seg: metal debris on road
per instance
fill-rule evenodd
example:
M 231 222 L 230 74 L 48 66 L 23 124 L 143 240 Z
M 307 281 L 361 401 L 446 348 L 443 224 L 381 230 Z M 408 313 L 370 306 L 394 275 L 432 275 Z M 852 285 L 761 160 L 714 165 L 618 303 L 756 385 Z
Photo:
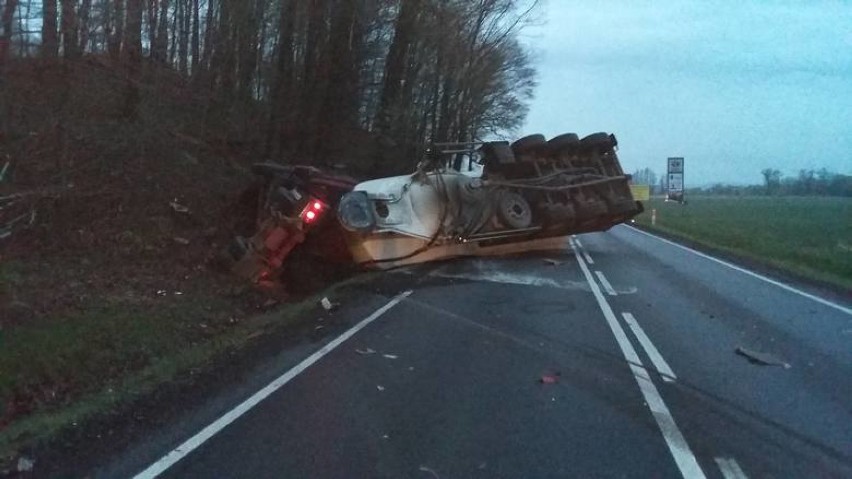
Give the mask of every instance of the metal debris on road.
M 173 210 L 177 213 L 186 214 L 190 213 L 190 209 L 189 208 L 178 203 L 177 199 L 173 200 L 169 204 Z
M 747 349 L 742 347 L 737 347 L 735 353 L 747 358 L 751 363 L 766 366 L 780 366 L 786 369 L 792 368 L 789 363 L 785 362 L 773 355 L 768 353 L 764 353 Z
M 268 309 L 277 306 L 279 303 L 279 301 L 275 299 L 269 299 L 263 303 L 262 308 L 263 309 Z
M 421 465 L 419 469 L 422 472 L 426 472 L 430 474 L 436 479 L 440 479 L 440 477 L 437 473 L 437 472 L 430 468 L 425 466 Z
M 387 359 L 395 360 L 399 358 L 398 357 L 397 355 L 389 354 L 383 354 L 383 357 Z
M 11 165 L 11 160 L 8 160 L 0 171 L 0 183 L 4 182 L 5 177 L 10 165 Z
M 328 297 L 324 297 L 320 302 L 321 306 L 327 311 L 332 311 L 336 309 L 339 307 L 339 303 L 332 303 L 329 299 Z
M 385 391 L 385 387 L 380 385 L 378 385 L 376 386 L 378 391 Z
M 35 461 L 31 459 L 24 457 L 20 457 L 17 462 L 17 472 L 22 473 L 30 472 L 34 469 Z
M 376 351 L 370 348 L 365 348 L 367 349 L 357 349 L 355 350 L 357 354 L 364 355 L 371 355 L 376 353 Z

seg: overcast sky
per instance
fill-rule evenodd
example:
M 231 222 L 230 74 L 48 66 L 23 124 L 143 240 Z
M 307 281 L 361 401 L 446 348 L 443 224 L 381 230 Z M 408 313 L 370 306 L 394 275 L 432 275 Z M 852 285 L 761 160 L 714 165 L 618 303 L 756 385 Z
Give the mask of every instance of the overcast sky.
M 621 161 L 628 172 L 646 166 L 664 174 L 666 156 L 685 156 L 687 184 L 698 185 L 716 182 L 761 183 L 760 169 L 773 167 L 794 175 L 799 169 L 825 167 L 839 173 L 852 174 L 852 1 L 721 1 L 609 0 L 605 1 L 545 0 L 539 14 L 542 23 L 524 32 L 524 39 L 534 50 L 540 81 L 524 132 L 551 136 L 569 131 L 582 135 L 604 130 L 618 134 Z

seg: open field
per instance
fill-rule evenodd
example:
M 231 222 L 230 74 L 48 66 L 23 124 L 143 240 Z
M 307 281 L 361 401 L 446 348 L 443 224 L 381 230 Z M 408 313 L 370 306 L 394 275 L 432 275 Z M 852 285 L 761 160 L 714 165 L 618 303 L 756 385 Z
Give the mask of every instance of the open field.
M 651 228 L 651 212 L 656 209 L 656 230 L 741 256 L 815 280 L 826 282 L 852 289 L 852 198 L 801 197 L 701 197 L 688 197 L 686 205 L 654 199 L 645 204 L 647 211 L 637 218 L 637 223 Z

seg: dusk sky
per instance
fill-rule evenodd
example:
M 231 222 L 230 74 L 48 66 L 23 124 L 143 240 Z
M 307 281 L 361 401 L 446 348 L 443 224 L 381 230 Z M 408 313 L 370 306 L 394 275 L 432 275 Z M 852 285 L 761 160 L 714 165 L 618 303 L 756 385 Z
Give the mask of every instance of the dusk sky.
M 687 186 L 718 182 L 761 183 L 760 170 L 767 167 L 779 168 L 785 175 L 795 175 L 799 169 L 822 168 L 852 175 L 852 1 L 654 1 L 616 0 L 597 2 L 566 0 L 545 0 L 539 10 L 540 25 L 529 27 L 522 37 L 533 49 L 539 74 L 539 83 L 524 132 L 551 136 L 570 131 L 582 135 L 598 131 L 615 132 L 620 141 L 620 158 L 627 171 L 650 166 L 658 175 L 664 172 L 667 156 L 685 156 Z

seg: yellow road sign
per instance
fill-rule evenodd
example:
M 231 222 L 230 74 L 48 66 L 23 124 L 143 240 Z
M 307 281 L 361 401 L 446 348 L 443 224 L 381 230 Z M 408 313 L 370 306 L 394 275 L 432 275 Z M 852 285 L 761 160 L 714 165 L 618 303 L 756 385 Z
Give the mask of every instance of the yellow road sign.
M 650 185 L 630 185 L 630 189 L 634 200 L 639 201 L 650 201 Z

